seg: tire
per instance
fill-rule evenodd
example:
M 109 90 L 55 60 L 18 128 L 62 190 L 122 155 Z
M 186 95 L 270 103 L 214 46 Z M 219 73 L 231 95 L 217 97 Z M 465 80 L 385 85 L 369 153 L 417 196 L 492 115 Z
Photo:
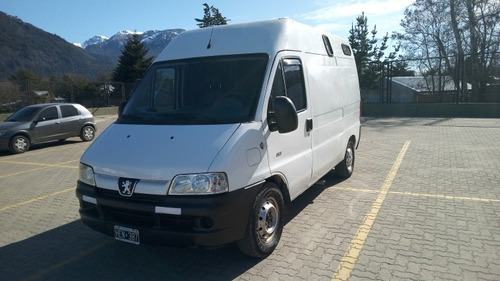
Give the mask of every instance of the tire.
M 354 168 L 355 158 L 355 154 L 354 141 L 350 140 L 347 145 L 344 156 L 344 159 L 339 164 L 335 166 L 335 172 L 337 176 L 347 179 L 348 178 L 353 174 Z
M 278 244 L 282 233 L 284 221 L 284 202 L 282 194 L 277 185 L 273 183 L 265 183 L 261 190 L 257 196 L 252 209 L 250 215 L 246 231 L 245 238 L 237 242 L 239 248 L 241 252 L 249 256 L 257 258 L 262 258 L 266 257 L 272 253 Z
M 82 141 L 89 141 L 93 140 L 93 139 L 95 135 L 95 130 L 92 126 L 88 125 L 82 128 L 80 133 L 80 137 Z
M 23 153 L 29 149 L 30 147 L 30 142 L 28 138 L 22 135 L 15 135 L 11 140 L 9 144 L 10 151 L 13 153 L 18 154 Z

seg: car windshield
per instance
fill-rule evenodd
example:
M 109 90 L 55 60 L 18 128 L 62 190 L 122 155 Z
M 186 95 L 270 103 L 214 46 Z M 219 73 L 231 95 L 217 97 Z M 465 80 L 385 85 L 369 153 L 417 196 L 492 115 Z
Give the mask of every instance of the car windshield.
M 223 124 L 248 122 L 253 120 L 261 91 L 268 60 L 268 55 L 259 54 L 253 55 L 222 56 L 156 63 L 152 66 L 134 91 L 117 123 L 125 123 L 187 125 L 198 124 Z
M 16 112 L 9 117 L 4 121 L 9 122 L 22 122 L 31 121 L 36 114 L 39 110 L 41 108 L 37 107 L 25 107 Z

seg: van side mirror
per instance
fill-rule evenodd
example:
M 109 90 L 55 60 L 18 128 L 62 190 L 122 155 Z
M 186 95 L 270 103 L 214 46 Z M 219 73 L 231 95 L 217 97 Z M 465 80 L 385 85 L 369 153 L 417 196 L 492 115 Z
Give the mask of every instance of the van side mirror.
M 121 116 L 125 107 L 127 103 L 128 102 L 124 101 L 120 103 L 118 110 L 118 116 Z
M 298 116 L 295 107 L 293 103 L 288 97 L 284 96 L 276 96 L 274 103 L 274 113 L 276 122 L 276 126 L 279 133 L 287 133 L 293 131 L 298 128 Z

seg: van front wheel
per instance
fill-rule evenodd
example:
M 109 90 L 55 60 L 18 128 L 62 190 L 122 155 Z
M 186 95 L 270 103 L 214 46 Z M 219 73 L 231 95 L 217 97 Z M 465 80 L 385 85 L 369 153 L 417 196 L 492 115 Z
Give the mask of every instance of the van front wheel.
M 352 174 L 354 169 L 355 155 L 354 141 L 350 140 L 347 145 L 343 161 L 338 164 L 335 168 L 335 173 L 340 177 L 345 178 L 349 178 Z
M 265 183 L 262 189 L 257 196 L 252 209 L 246 231 L 245 239 L 238 241 L 238 246 L 241 252 L 251 257 L 262 258 L 266 257 L 272 253 L 276 247 L 280 239 L 282 233 L 284 220 L 283 216 L 284 206 L 284 202 L 282 194 L 277 185 L 273 183 Z

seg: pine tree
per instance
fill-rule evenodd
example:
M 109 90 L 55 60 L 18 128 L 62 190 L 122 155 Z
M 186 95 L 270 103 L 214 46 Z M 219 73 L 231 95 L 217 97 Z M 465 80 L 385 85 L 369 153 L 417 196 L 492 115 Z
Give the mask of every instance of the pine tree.
M 141 79 L 152 62 L 154 57 L 146 57 L 149 50 L 146 46 L 145 43 L 141 42 L 139 34 L 134 34 L 129 37 L 125 46 L 119 58 L 118 64 L 113 73 L 113 80 L 119 82 L 135 82 Z
M 387 42 L 389 38 L 388 33 L 383 37 L 380 47 L 377 45 L 378 41 L 377 36 L 376 24 L 370 32 L 368 26 L 368 20 L 363 11 L 363 13 L 356 18 L 356 25 L 352 24 L 352 27 L 350 31 L 349 42 L 353 50 L 356 62 L 361 89 L 370 89 L 377 88 L 380 77 L 380 72 L 382 68 L 382 63 L 385 61 L 394 59 L 399 49 L 398 47 L 385 58 L 385 52 L 388 47 Z M 371 32 L 371 39 L 368 37 Z
M 226 25 L 229 20 L 230 22 L 230 19 L 226 19 L 228 18 L 222 16 L 218 9 L 213 6 L 210 6 L 206 3 L 204 3 L 204 17 L 201 19 L 195 18 L 195 19 L 198 23 L 197 25 L 201 28 L 219 25 Z

